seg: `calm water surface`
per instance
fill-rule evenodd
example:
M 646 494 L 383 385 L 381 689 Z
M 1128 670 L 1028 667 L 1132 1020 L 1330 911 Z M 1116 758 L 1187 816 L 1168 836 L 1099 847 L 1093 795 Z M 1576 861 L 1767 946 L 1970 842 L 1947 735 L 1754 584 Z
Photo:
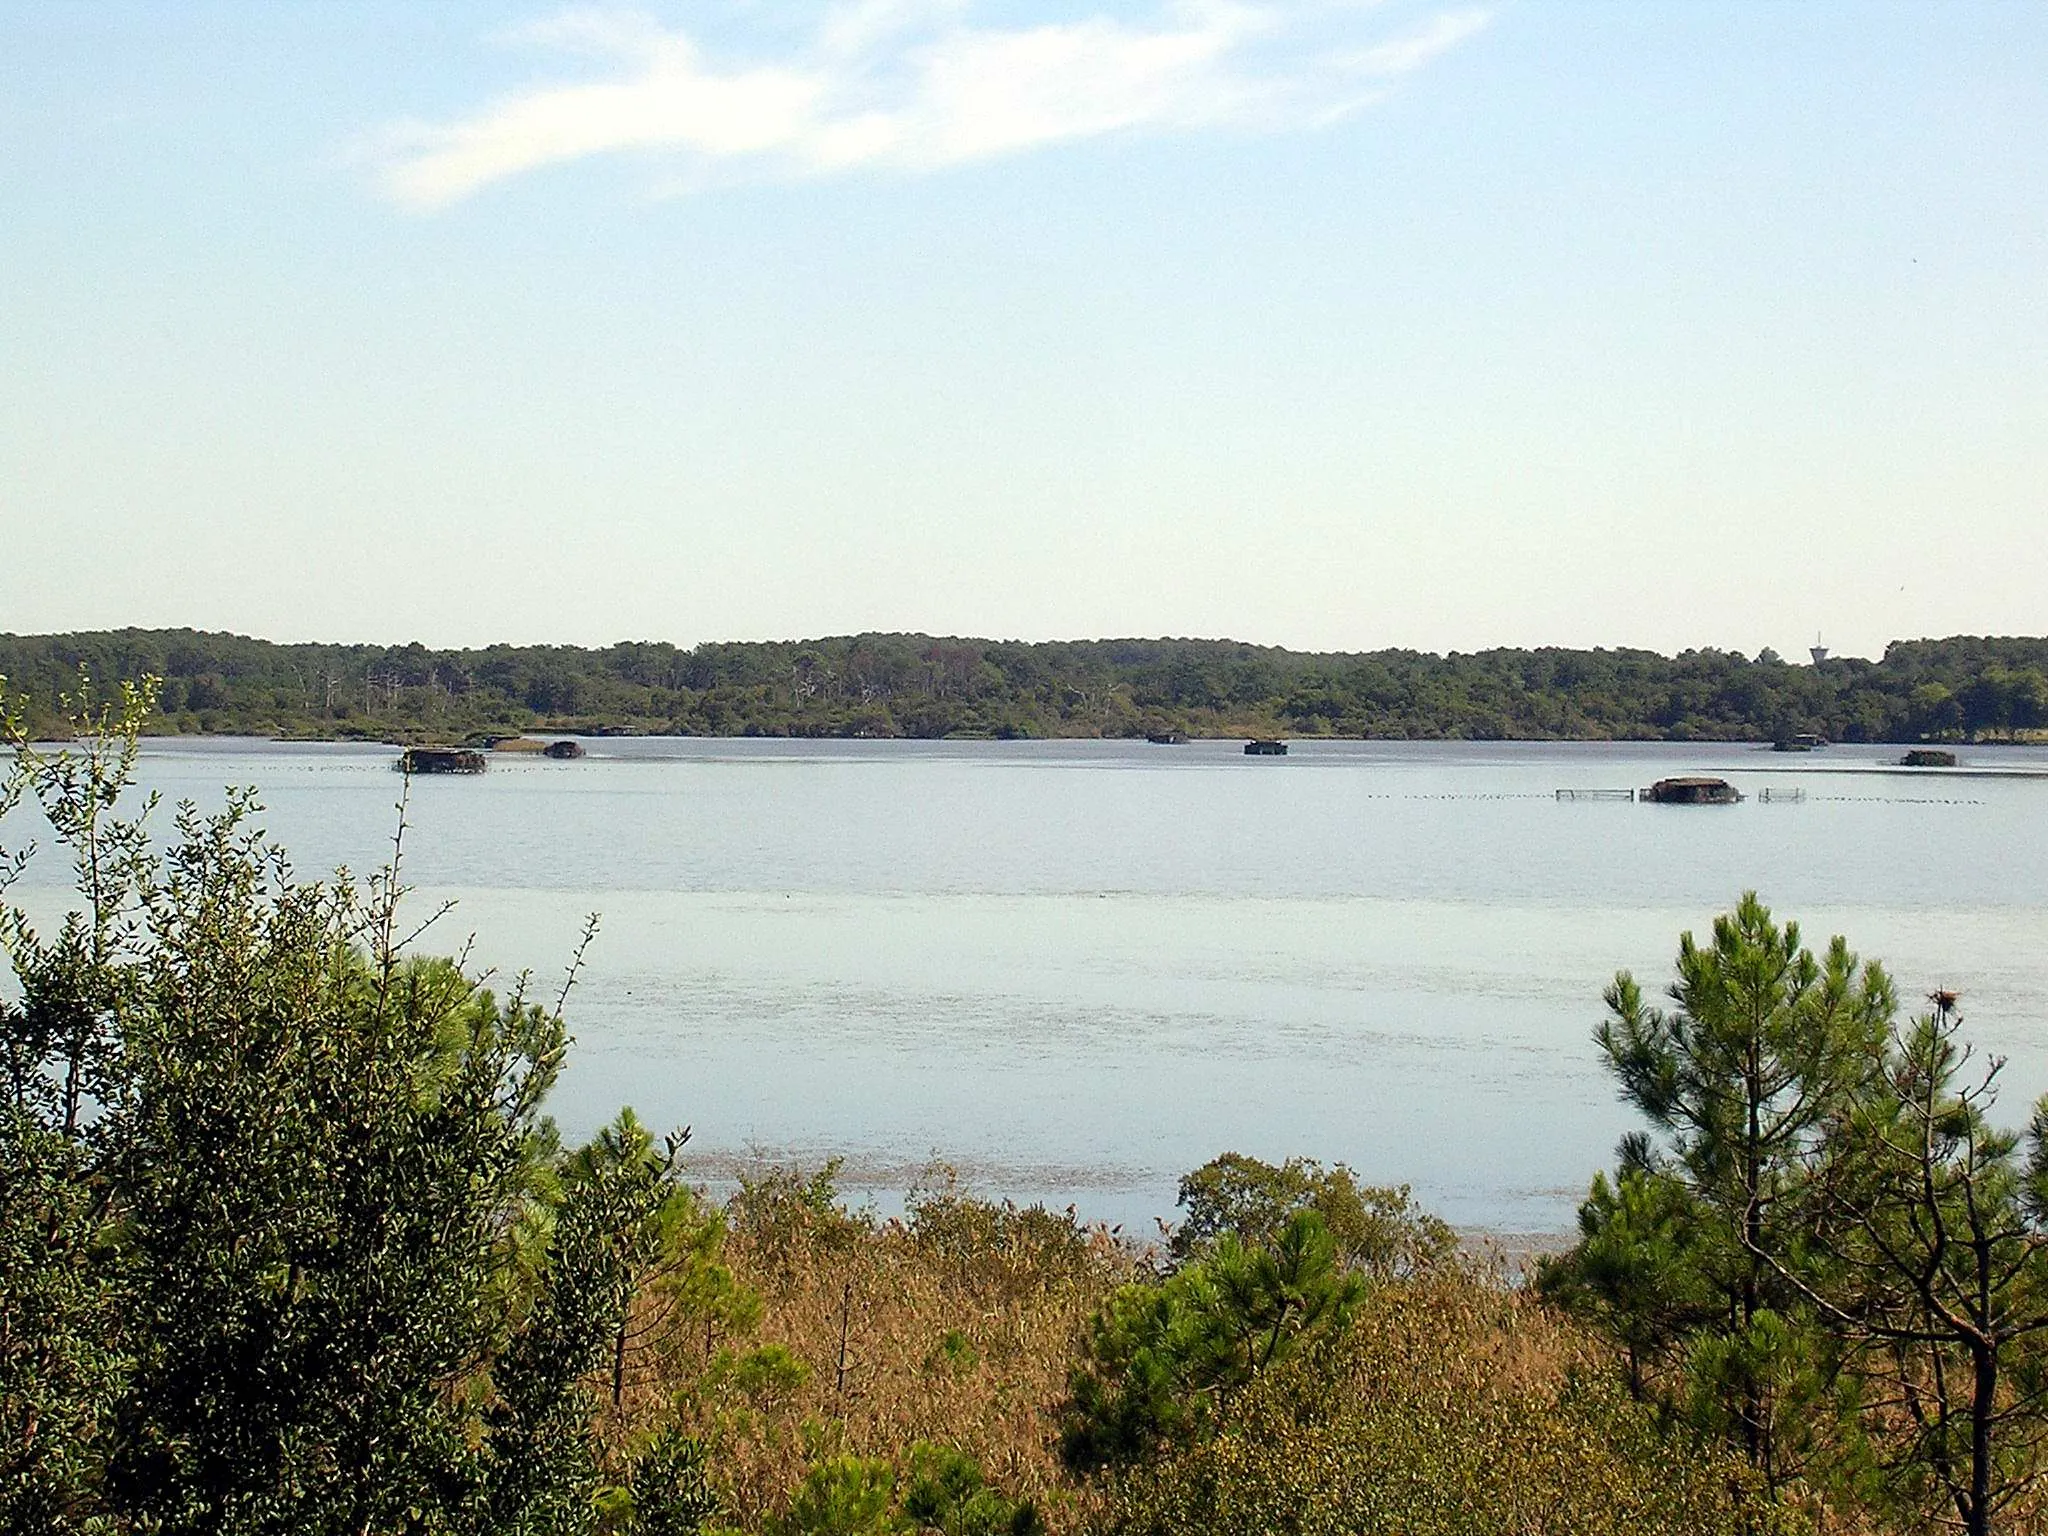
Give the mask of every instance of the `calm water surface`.
M 569 1131 L 584 1132 L 628 1100 L 655 1124 L 691 1124 L 705 1175 L 748 1153 L 848 1159 L 848 1184 L 888 1193 L 942 1157 L 987 1193 L 1050 1198 L 1143 1230 L 1171 1208 L 1176 1175 L 1223 1150 L 1344 1160 L 1373 1181 L 1405 1182 L 1455 1222 L 1512 1231 L 1557 1230 L 1631 1118 L 1615 1100 L 1590 1041 L 1604 983 L 1622 966 L 1663 985 L 1681 928 L 1703 928 L 1749 886 L 1819 941 L 1835 931 L 1891 966 L 1907 994 L 1959 987 L 1973 1038 L 2007 1057 L 2006 1114 L 2017 1121 L 2048 1076 L 2048 778 L 1860 773 L 1896 750 L 1837 748 L 1793 759 L 1746 747 L 1298 743 L 1286 759 L 1245 759 L 1236 743 L 820 743 L 643 739 L 593 742 L 580 763 L 496 759 L 485 777 L 414 782 L 405 868 L 421 905 L 453 899 L 440 947 L 473 938 L 482 963 L 553 978 L 591 910 L 603 924 L 569 1013 L 578 1040 L 555 1108 Z M 143 777 L 168 798 L 217 803 L 223 784 L 254 784 L 303 872 L 372 867 L 387 854 L 399 784 L 386 748 L 200 740 L 150 744 Z M 1557 802 L 1556 788 L 1630 787 L 1685 770 L 1722 773 L 1753 795 L 1732 809 Z M 1974 748 L 1970 767 L 2048 769 L 2048 753 Z M 1805 789 L 1801 803 L 1759 803 L 1763 787 Z

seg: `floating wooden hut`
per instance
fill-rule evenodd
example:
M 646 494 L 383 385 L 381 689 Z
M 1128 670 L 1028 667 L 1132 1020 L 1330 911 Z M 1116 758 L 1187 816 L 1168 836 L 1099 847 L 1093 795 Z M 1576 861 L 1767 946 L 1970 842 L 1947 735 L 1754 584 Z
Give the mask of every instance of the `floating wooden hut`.
M 1828 745 L 1827 739 L 1817 733 L 1803 732 L 1780 737 L 1773 743 L 1773 750 L 1781 752 L 1806 752 L 1819 749 Z
M 559 740 L 547 744 L 543 750 L 546 757 L 556 760 L 570 760 L 582 758 L 585 754 L 585 750 L 578 742 L 571 740 Z
M 1274 739 L 1254 739 L 1246 743 L 1243 750 L 1246 755 L 1262 755 L 1269 756 L 1286 755 L 1289 749 L 1286 741 Z
M 477 774 L 486 771 L 487 759 L 481 751 L 465 748 L 417 747 L 408 747 L 402 752 L 397 764 L 401 771 L 411 774 Z
M 1653 803 L 1692 805 L 1718 805 L 1739 803 L 1743 797 L 1732 785 L 1723 779 L 1700 776 L 1681 776 L 1663 779 L 1640 792 L 1640 800 Z
M 1957 766 L 1957 755 L 1953 751 L 1942 749 L 1920 748 L 1907 751 L 1901 760 L 1902 766 L 1915 767 L 1949 768 Z

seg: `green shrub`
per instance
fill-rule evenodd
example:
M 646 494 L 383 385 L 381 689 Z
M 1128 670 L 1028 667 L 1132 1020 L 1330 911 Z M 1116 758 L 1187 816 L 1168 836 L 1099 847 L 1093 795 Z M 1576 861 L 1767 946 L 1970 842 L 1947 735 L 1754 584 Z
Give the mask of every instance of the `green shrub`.
M 1207 1433 L 1113 1476 L 1100 1525 L 1103 1536 L 1431 1536 L 1496 1536 L 1507 1531 L 1548 1536 L 1749 1536 L 1790 1529 L 1790 1516 L 1761 1504 L 1739 1463 L 1716 1447 L 1665 1434 L 1609 1371 L 1591 1367 L 1524 1301 L 1468 1280 L 1391 1289 L 1374 1298 L 1349 1334 L 1320 1339 L 1216 1409 Z
M 889 1461 L 848 1455 L 829 1458 L 813 1467 L 797 1490 L 786 1513 L 771 1526 L 777 1536 L 884 1536 L 899 1529 L 894 1507 L 895 1471 Z
M 1350 1168 L 1296 1157 L 1276 1166 L 1235 1152 L 1222 1155 L 1180 1179 L 1177 1202 L 1188 1214 L 1170 1240 L 1169 1251 L 1176 1260 L 1185 1263 L 1226 1233 L 1250 1245 L 1274 1244 L 1297 1211 L 1313 1210 L 1323 1219 L 1344 1264 L 1378 1282 L 1428 1272 L 1454 1259 L 1459 1245 L 1450 1225 L 1416 1205 L 1407 1186 L 1387 1187 L 1361 1185 Z
M 1366 1291 L 1365 1281 L 1339 1266 L 1333 1237 L 1315 1210 L 1296 1210 L 1271 1246 L 1252 1246 L 1225 1232 L 1198 1258 L 1160 1283 L 1128 1286 L 1114 1294 L 1092 1322 L 1084 1359 L 1074 1369 L 1061 1421 L 1061 1456 L 1071 1470 L 1084 1474 L 1142 1458 L 1159 1447 L 1194 1436 L 1217 1406 L 1309 1339 L 1341 1331 Z
M 970 1456 L 949 1447 L 920 1443 L 910 1449 L 901 1516 L 913 1530 L 938 1532 L 942 1536 L 1035 1536 L 1044 1529 L 1031 1502 L 1012 1501 L 987 1483 L 979 1465 Z
M 590 1377 L 611 1352 L 676 1188 L 674 1141 L 659 1147 L 626 1115 L 582 1153 L 565 1154 L 541 1110 L 567 1046 L 558 1010 L 491 993 L 453 962 L 405 955 L 395 866 L 368 882 L 301 883 L 257 825 L 253 795 L 235 791 L 218 815 L 181 806 L 167 853 L 123 815 L 147 690 L 102 705 L 81 690 L 74 751 L 40 752 L 9 725 L 17 755 L 0 803 L 31 793 L 78 871 L 77 910 L 51 933 L 0 907 L 0 1162 L 0 1529 L 243 1536 L 365 1532 L 579 1532 L 597 1523 L 600 1480 Z
M 718 1502 L 707 1480 L 705 1450 L 698 1440 L 671 1430 L 658 1437 L 636 1463 L 631 1478 L 632 1536 L 696 1536 L 718 1512 Z

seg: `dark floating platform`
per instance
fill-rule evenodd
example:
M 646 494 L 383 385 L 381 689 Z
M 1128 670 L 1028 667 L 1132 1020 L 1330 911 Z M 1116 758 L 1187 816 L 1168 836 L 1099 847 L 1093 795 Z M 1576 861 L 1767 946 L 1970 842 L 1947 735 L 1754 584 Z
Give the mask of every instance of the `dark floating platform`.
M 1189 739 L 1185 731 L 1175 730 L 1147 732 L 1146 739 L 1150 744 L 1169 745 L 1186 745 Z
M 1722 805 L 1739 803 L 1744 797 L 1731 784 L 1719 778 L 1687 776 L 1663 779 L 1640 792 L 1639 800 L 1650 803 L 1692 805 Z
M 1286 741 L 1272 739 L 1254 739 L 1246 743 L 1243 750 L 1246 755 L 1276 756 L 1286 755 L 1289 749 Z
M 407 774 L 481 774 L 487 769 L 487 759 L 481 751 L 465 748 L 409 747 L 402 752 L 396 766 Z
M 1900 761 L 1902 766 L 1917 768 L 1952 768 L 1958 765 L 1956 752 L 1942 749 L 1922 749 L 1908 750 Z
M 1826 738 L 1816 733 L 1806 732 L 1779 737 L 1773 744 L 1773 750 L 1779 752 L 1808 752 L 1824 748 L 1829 745 Z
M 543 755 L 553 760 L 573 760 L 585 757 L 585 750 L 579 743 L 572 740 L 558 740 L 547 744 L 543 750 Z

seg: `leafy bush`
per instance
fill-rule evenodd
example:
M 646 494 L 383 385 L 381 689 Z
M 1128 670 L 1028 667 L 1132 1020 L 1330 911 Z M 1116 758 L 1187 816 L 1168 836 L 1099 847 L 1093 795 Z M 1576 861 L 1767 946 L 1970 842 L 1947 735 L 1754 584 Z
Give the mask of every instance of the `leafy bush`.
M 0 937 L 19 1001 L 0 1003 L 0 1241 L 1 1529 L 179 1532 L 575 1532 L 593 1524 L 599 1474 L 588 1376 L 608 1351 L 648 1258 L 654 1217 L 675 1194 L 673 1145 L 658 1149 L 626 1118 L 592 1150 L 565 1156 L 540 1112 L 567 1044 L 559 1009 L 495 996 L 451 962 L 403 954 L 395 868 L 369 883 L 302 884 L 256 827 L 254 798 L 238 792 L 216 816 L 181 807 L 169 854 L 157 855 L 138 820 L 120 816 L 147 690 L 105 704 L 78 698 L 82 740 L 74 751 L 41 754 L 17 734 L 12 797 L 31 790 L 77 868 L 79 909 L 47 935 L 17 909 L 0 910 Z
M 910 1449 L 902 1509 L 903 1520 L 912 1530 L 936 1532 L 943 1536 L 1036 1536 L 1044 1529 L 1030 1501 L 1013 1501 L 988 1484 L 978 1463 L 956 1449 L 921 1442 Z
M 762 1266 L 784 1279 L 821 1250 L 842 1253 L 855 1244 L 870 1222 L 847 1211 L 838 1199 L 837 1178 L 842 1159 L 832 1159 L 807 1175 L 799 1169 L 779 1166 L 742 1176 L 739 1189 L 727 1200 L 727 1223 Z
M 771 1526 L 777 1536 L 886 1536 L 900 1529 L 894 1508 L 895 1470 L 888 1461 L 850 1456 L 833 1457 L 812 1468 L 795 1494 L 785 1515 Z
M 1504 1532 L 1541 1532 L 1548 1536 L 1750 1536 L 1793 1528 L 1754 1495 L 1740 1465 L 1717 1448 L 1666 1434 L 1586 1352 L 1583 1343 L 1525 1301 L 1476 1279 L 1453 1277 L 1385 1289 L 1368 1300 L 1351 1330 L 1319 1339 L 1217 1407 L 1205 1434 L 1113 1476 L 1100 1526 L 1104 1536 L 1404 1536 L 1495 1536 Z
M 1322 1218 L 1345 1265 L 1380 1281 L 1426 1272 L 1450 1261 L 1457 1252 L 1457 1236 L 1448 1224 L 1417 1206 L 1406 1187 L 1361 1186 L 1346 1164 L 1325 1167 L 1315 1160 L 1294 1158 L 1276 1166 L 1235 1152 L 1222 1155 L 1180 1179 L 1177 1202 L 1188 1214 L 1170 1239 L 1169 1252 L 1184 1263 L 1226 1233 L 1256 1247 L 1273 1244 L 1297 1211 L 1312 1210 Z
M 911 1190 L 906 1201 L 905 1224 L 912 1241 L 935 1259 L 951 1267 L 962 1287 L 1006 1300 L 1050 1287 L 1085 1281 L 1098 1269 L 1097 1233 L 1078 1224 L 1073 1206 L 1059 1213 L 1038 1205 L 1020 1207 L 1010 1201 L 992 1202 L 968 1194 L 951 1168 L 938 1164 L 925 1175 L 932 1181 Z
M 886 1459 L 843 1455 L 823 1460 L 809 1470 L 783 1515 L 767 1523 L 776 1536 L 893 1536 L 914 1532 L 948 1536 L 1039 1536 L 1044 1529 L 1031 1502 L 1011 1500 L 989 1484 L 975 1459 L 953 1448 L 925 1441 L 910 1446 L 902 1474 Z
M 700 1536 L 719 1511 L 719 1502 L 708 1478 L 706 1455 L 701 1443 L 671 1427 L 656 1437 L 635 1462 L 628 1484 L 604 1489 L 597 1500 L 602 1524 L 608 1536 Z
M 1294 1212 L 1271 1246 L 1249 1246 L 1226 1232 L 1199 1257 L 1160 1283 L 1131 1285 L 1117 1292 L 1091 1323 L 1085 1358 L 1071 1373 L 1071 1396 L 1061 1415 L 1061 1454 L 1068 1467 L 1081 1474 L 1133 1461 L 1197 1434 L 1229 1396 L 1296 1350 L 1305 1340 L 1341 1331 L 1366 1292 L 1365 1281 L 1339 1267 L 1335 1242 L 1317 1211 Z

